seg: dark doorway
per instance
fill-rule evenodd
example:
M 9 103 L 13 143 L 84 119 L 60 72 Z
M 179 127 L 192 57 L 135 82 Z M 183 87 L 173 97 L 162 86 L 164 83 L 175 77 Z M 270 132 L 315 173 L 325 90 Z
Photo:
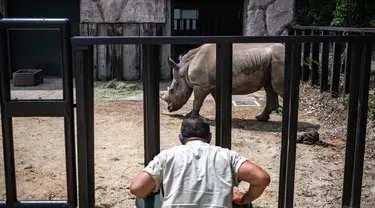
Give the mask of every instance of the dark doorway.
M 59 31 L 10 31 L 11 57 L 11 68 L 12 72 L 25 68 L 37 68 L 43 70 L 43 76 L 48 77 L 61 77 L 61 50 L 60 39 L 61 37 Z M 75 36 L 79 35 L 80 9 L 80 0 L 75 0 L 10 0 L 8 3 L 8 18 L 68 18 L 71 23 L 71 34 Z
M 172 6 L 172 36 L 205 36 L 228 35 L 243 35 L 243 8 L 244 4 L 243 0 L 174 0 Z M 172 49 L 173 58 L 177 60 L 179 54 L 184 54 L 189 50 L 200 45 L 175 45 Z

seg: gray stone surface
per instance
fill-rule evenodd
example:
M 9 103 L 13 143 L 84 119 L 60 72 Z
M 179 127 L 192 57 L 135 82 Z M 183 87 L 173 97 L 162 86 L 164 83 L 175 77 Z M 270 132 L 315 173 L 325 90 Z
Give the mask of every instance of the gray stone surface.
M 102 23 L 146 23 L 150 22 L 155 23 L 165 23 L 166 19 L 165 14 L 165 10 L 166 0 L 102 0 L 81 0 L 81 22 Z
M 273 4 L 271 3 L 275 1 L 276 0 L 249 0 L 248 6 L 247 8 L 251 10 L 251 9 L 255 9 L 262 8 L 264 9 L 268 7 L 268 5 Z
M 283 31 L 283 27 L 284 27 L 290 23 L 293 19 L 293 2 L 295 1 L 285 0 L 277 0 L 277 1 L 269 6 L 268 7 L 266 11 L 266 17 L 267 31 L 268 35 L 280 35 Z
M 246 26 L 246 32 L 247 34 L 251 34 L 257 36 L 263 36 L 267 34 L 265 18 L 265 11 L 261 9 L 257 9 L 255 10 L 251 10 L 247 11 L 247 20 L 245 20 L 249 23 Z
M 294 13 L 293 8 L 294 0 L 245 0 L 245 8 L 247 9 L 244 22 L 244 35 L 251 36 L 261 36 L 266 35 L 271 36 L 286 35 L 284 27 L 290 24 L 293 20 L 293 15 Z

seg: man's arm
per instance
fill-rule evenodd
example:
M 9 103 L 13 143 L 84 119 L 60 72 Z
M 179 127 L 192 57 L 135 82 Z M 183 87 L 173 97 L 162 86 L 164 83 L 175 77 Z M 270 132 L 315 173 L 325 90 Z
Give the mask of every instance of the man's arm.
M 251 162 L 246 160 L 247 161 L 243 162 L 238 171 L 238 177 L 239 181 L 244 181 L 249 183 L 250 184 L 249 189 L 243 196 L 241 200 L 240 201 L 241 204 L 247 204 L 253 201 L 259 197 L 261 196 L 265 189 L 269 184 L 271 180 L 269 174 L 262 169 L 262 168 L 255 164 Z
M 133 180 L 130 187 L 130 192 L 134 195 L 140 198 L 144 198 L 148 196 L 151 191 L 155 189 L 156 185 L 155 181 L 149 173 L 145 172 L 142 172 L 138 174 Z
M 144 198 L 148 196 L 151 192 L 155 192 L 159 189 L 162 182 L 164 165 L 165 151 L 163 151 L 153 158 L 153 160 L 132 180 L 130 188 L 130 192 L 134 195 L 140 198 Z

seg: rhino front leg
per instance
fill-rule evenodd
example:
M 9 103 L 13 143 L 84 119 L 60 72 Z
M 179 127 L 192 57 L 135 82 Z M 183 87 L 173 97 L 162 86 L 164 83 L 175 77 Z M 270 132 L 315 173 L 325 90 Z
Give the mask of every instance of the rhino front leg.
M 264 87 L 266 94 L 266 105 L 263 111 L 260 115 L 256 116 L 256 119 L 259 121 L 266 122 L 270 119 L 270 115 L 272 111 L 276 110 L 279 106 L 278 101 L 278 95 L 273 89 L 270 84 L 268 84 L 264 86 Z
M 194 115 L 199 115 L 200 110 L 203 105 L 203 103 L 205 99 L 208 95 L 211 92 L 206 90 L 205 90 L 199 87 L 200 88 L 194 88 L 194 93 L 193 108 L 191 112 L 187 114 L 188 117 Z

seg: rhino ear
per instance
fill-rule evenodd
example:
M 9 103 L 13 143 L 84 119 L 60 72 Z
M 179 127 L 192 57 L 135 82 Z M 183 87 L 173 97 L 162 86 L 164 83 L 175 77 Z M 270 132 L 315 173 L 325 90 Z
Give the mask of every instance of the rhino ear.
M 171 67 L 176 70 L 180 69 L 179 68 L 177 64 L 169 57 L 168 58 L 168 62 L 170 66 Z
M 182 60 L 182 58 L 184 54 L 180 54 L 179 57 L 179 62 L 183 61 Z

